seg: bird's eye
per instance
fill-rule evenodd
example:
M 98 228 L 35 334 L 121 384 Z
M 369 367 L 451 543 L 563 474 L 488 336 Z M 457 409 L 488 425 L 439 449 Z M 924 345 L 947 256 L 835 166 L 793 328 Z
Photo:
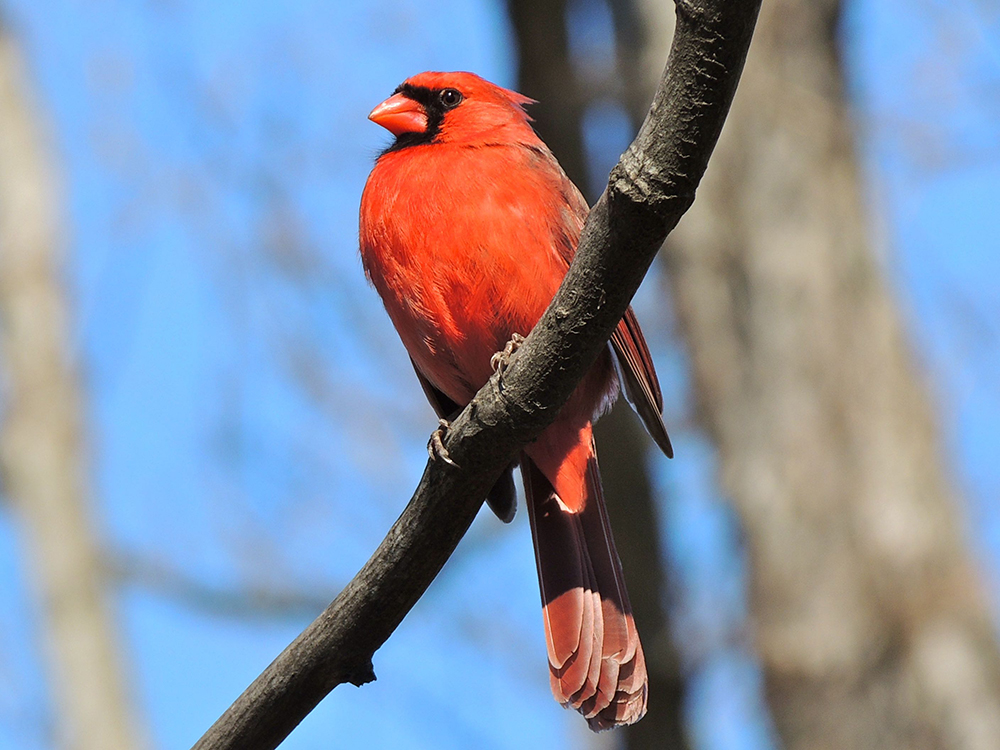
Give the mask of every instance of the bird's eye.
M 457 90 L 452 88 L 448 88 L 441 91 L 439 98 L 442 104 L 447 108 L 452 108 L 458 105 L 463 99 L 463 95 Z

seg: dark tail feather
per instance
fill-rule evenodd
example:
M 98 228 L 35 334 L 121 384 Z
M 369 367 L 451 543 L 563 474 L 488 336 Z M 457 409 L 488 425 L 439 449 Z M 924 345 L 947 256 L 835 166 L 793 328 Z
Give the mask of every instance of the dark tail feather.
M 647 686 L 645 663 L 624 584 L 624 579 L 604 506 L 596 455 L 593 451 L 587 465 L 586 487 L 588 495 L 579 513 L 570 512 L 547 479 L 528 456 L 522 456 L 521 465 L 539 575 L 552 690 L 557 701 L 582 713 L 594 731 L 635 722 L 645 714 Z

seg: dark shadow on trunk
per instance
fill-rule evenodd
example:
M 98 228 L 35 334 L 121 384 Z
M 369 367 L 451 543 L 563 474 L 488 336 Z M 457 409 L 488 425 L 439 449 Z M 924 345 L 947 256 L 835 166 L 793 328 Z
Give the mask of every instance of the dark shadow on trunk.
M 650 447 L 655 447 L 624 400 L 597 424 L 596 437 L 605 497 L 625 575 L 635 621 L 644 647 L 649 677 L 649 709 L 645 718 L 621 731 L 626 746 L 632 750 L 688 748 L 683 721 L 685 686 L 666 611 L 666 575 L 658 531 L 657 513 L 646 464 Z M 518 90 L 540 102 L 529 109 L 537 131 L 556 156 L 568 175 L 586 194 L 588 186 L 582 135 L 582 120 L 589 98 L 577 81 L 569 54 L 566 26 L 566 2 L 562 0 L 509 0 L 508 8 L 519 47 Z M 642 93 L 647 108 L 651 90 Z M 661 71 L 665 54 L 658 63 Z M 630 114 L 634 108 L 624 103 Z

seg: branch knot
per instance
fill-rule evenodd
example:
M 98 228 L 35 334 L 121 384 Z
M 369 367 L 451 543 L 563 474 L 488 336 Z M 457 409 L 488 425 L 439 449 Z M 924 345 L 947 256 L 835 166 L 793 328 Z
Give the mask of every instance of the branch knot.
M 693 0 L 675 0 L 675 7 L 677 16 L 684 19 L 694 27 L 704 27 L 718 24 L 719 10 L 714 11 L 704 3 Z
M 347 680 L 352 684 L 358 687 L 376 680 L 372 662 L 369 658 L 361 664 L 355 666 L 348 675 Z
M 631 204 L 631 210 L 649 211 L 663 220 L 673 213 L 680 216 L 694 200 L 694 191 L 681 191 L 675 174 L 660 169 L 654 159 L 643 151 L 635 148 L 633 143 L 611 171 L 609 180 L 608 201 L 615 205 L 616 211 L 628 210 L 624 203 Z

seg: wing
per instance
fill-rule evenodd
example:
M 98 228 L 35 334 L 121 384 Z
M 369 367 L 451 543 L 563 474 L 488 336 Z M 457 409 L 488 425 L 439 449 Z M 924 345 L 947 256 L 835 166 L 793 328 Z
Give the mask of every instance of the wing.
M 648 432 L 667 457 L 673 458 L 673 449 L 661 415 L 663 406 L 662 396 L 652 360 L 637 320 L 630 306 L 610 339 L 620 368 L 625 396 L 642 420 Z
M 630 306 L 610 339 L 620 368 L 625 396 L 642 420 L 649 434 L 667 457 L 673 457 L 673 449 L 662 418 L 663 401 L 655 369 L 640 327 Z M 589 211 L 585 198 L 561 169 L 553 157 L 548 153 L 547 167 L 558 171 L 565 213 L 559 235 L 555 239 L 554 246 L 568 265 L 574 256 L 583 224 Z
M 455 418 L 462 408 L 442 392 L 433 386 L 430 382 L 421 372 L 411 357 L 411 363 L 417 376 L 419 382 L 431 406 L 439 418 L 450 420 Z

